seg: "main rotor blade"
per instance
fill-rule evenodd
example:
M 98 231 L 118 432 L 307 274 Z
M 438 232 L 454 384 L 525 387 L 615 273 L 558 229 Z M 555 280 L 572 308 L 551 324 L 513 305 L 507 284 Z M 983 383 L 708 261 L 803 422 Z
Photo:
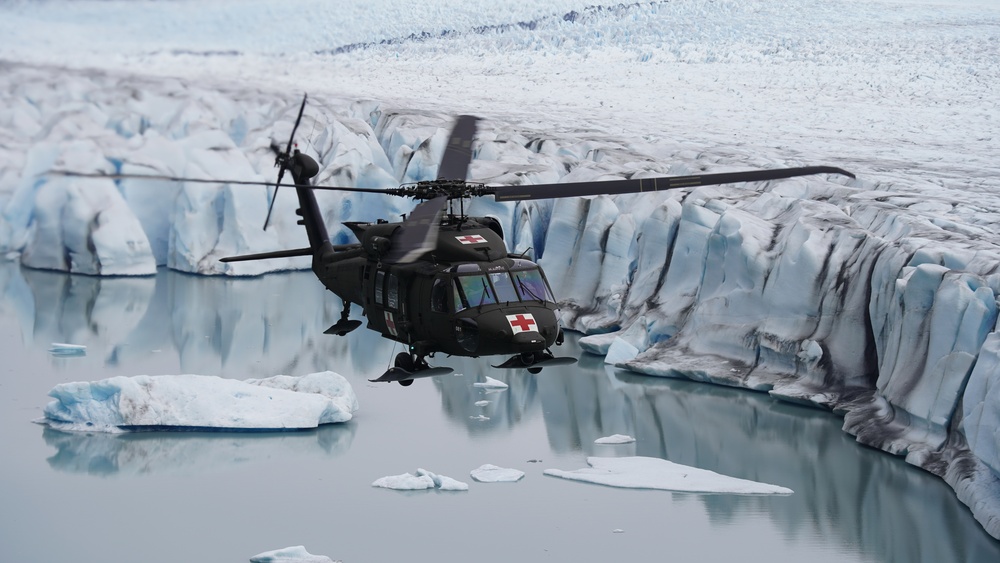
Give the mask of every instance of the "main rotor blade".
M 811 166 L 805 167 L 698 175 L 635 179 L 510 186 L 497 186 L 494 193 L 496 201 L 512 201 L 583 196 L 605 194 L 609 195 L 660 191 L 665 190 L 732 183 L 765 181 L 817 174 L 839 174 L 854 178 L 854 174 L 839 168 L 827 166 Z
M 383 261 L 390 263 L 409 263 L 414 261 L 424 254 L 436 248 L 441 215 L 448 200 L 448 196 L 439 196 L 416 206 L 392 237 L 393 243 Z
M 269 204 L 263 230 L 267 228 L 281 181 L 287 168 L 292 146 L 293 146 L 295 133 L 301 121 L 307 100 L 307 94 L 304 94 L 297 117 L 292 129 L 288 143 L 283 154 L 279 155 L 277 158 L 280 163 L 279 171 L 274 193 Z
M 463 181 L 467 180 L 469 165 L 473 157 L 472 146 L 477 130 L 478 117 L 469 115 L 463 115 L 458 117 L 451 133 L 440 164 L 437 179 L 442 180 L 456 180 Z
M 248 181 L 225 179 L 203 179 L 162 175 L 127 174 L 119 173 L 110 174 L 104 173 L 89 173 L 61 170 L 48 170 L 45 174 L 58 176 L 105 179 L 130 179 L 153 180 L 180 182 L 266 186 L 275 186 L 276 182 L 256 181 Z M 283 187 L 305 187 L 309 189 L 320 190 L 399 195 L 392 189 L 366 188 L 358 188 L 320 185 L 298 186 L 294 184 L 279 184 Z

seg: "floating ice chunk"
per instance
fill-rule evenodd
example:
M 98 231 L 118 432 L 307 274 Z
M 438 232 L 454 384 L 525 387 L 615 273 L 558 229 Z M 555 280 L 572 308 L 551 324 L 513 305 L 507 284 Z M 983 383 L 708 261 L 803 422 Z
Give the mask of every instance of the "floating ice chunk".
M 481 414 L 480 415 L 472 416 L 468 417 L 472 420 L 481 421 L 479 422 L 491 420 L 489 419 L 491 418 Z
M 304 547 L 300 545 L 261 553 L 250 558 L 250 563 L 335 563 L 329 557 L 318 555 L 309 554 Z
M 632 360 L 641 352 L 649 347 L 650 339 L 648 331 L 646 318 L 642 315 L 628 328 L 617 333 L 608 348 L 605 360 L 606 364 L 614 365 Z
M 66 343 L 52 343 L 49 350 L 49 353 L 55 356 L 82 356 L 86 355 L 86 346 Z
M 569 471 L 556 469 L 545 469 L 544 474 L 567 479 L 618 487 L 708 493 L 757 494 L 792 494 L 792 490 L 784 487 L 726 476 L 710 471 L 673 463 L 662 459 L 637 456 L 618 458 L 588 457 L 587 462 L 592 467 Z
M 468 484 L 446 476 L 436 474 L 418 467 L 416 474 L 407 473 L 399 475 L 382 477 L 373 482 L 371 486 L 396 490 L 423 490 L 436 488 L 441 490 L 458 491 L 468 491 Z
M 603 355 L 607 355 L 611 345 L 618 336 L 618 333 L 614 332 L 610 333 L 602 333 L 585 336 L 579 339 L 578 344 L 584 351 L 592 354 Z
M 435 485 L 433 479 L 425 475 L 416 475 L 409 473 L 398 475 L 386 476 L 375 480 L 372 484 L 373 487 L 377 487 L 395 490 L 419 490 L 432 489 Z
M 617 434 L 600 438 L 599 438 L 594 441 L 595 444 L 625 444 L 635 442 L 635 438 L 627 435 Z
M 485 464 L 471 471 L 470 474 L 475 481 L 492 483 L 495 482 L 514 482 L 519 480 L 524 477 L 525 473 L 519 470 L 511 468 L 504 468 L 490 464 Z
M 490 404 L 490 401 L 486 400 L 479 400 L 481 401 L 476 401 L 474 404 L 479 407 L 484 407 Z
M 279 376 L 265 379 L 241 381 L 201 375 L 120 376 L 94 382 L 74 382 L 57 385 L 48 394 L 55 399 L 46 406 L 40 422 L 60 430 L 120 432 L 129 430 L 189 427 L 206 429 L 279 430 L 314 428 L 318 425 L 349 421 L 358 407 L 356 396 L 349 383 L 339 374 L 327 371 L 299 377 Z
M 431 478 L 435 487 L 442 490 L 457 491 L 463 491 L 468 490 L 468 484 L 446 476 L 436 474 L 423 469 L 417 468 L 418 475 L 427 476 Z
M 486 376 L 485 382 L 477 382 L 473 384 L 475 388 L 476 387 L 488 389 L 494 389 L 498 390 L 507 389 L 509 386 L 505 383 L 496 379 Z
M 623 338 L 617 337 L 610 344 L 604 363 L 613 365 L 626 362 L 635 358 L 641 350 Z

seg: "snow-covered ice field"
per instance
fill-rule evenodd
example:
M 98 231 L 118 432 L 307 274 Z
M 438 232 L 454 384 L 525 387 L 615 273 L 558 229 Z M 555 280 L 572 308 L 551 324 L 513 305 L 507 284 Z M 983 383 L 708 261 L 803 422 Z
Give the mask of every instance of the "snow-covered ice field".
M 5 2 L 0 10 L 0 250 L 30 266 L 102 274 L 149 274 L 159 265 L 200 273 L 256 274 L 261 270 L 222 270 L 215 259 L 228 254 L 302 246 L 289 198 L 279 199 L 275 229 L 259 232 L 267 200 L 262 190 L 80 181 L 37 176 L 52 167 L 270 179 L 269 140 L 285 138 L 302 92 L 312 99 L 300 142 L 322 161 L 324 183 L 386 184 L 432 176 L 437 157 L 422 141 L 446 134 L 451 114 L 470 113 L 486 118 L 471 175 L 477 180 L 509 183 L 621 177 L 625 174 L 669 175 L 818 164 L 839 166 L 857 174 L 857 180 L 823 177 L 639 198 L 633 196 L 506 207 L 478 201 L 476 211 L 501 216 L 512 249 L 533 248 L 563 301 L 568 327 L 599 334 L 584 343 L 637 371 L 748 387 L 845 413 L 846 431 L 944 477 L 992 536 L 1000 537 L 1000 337 L 996 330 L 1000 256 L 995 226 L 1000 215 L 1000 7 L 990 0 L 895 1 L 703 0 L 601 5 L 563 0 L 555 2 L 284 2 Z M 407 209 L 407 203 L 331 196 L 323 202 L 330 222 L 392 216 Z M 598 259 L 601 269 L 573 267 Z

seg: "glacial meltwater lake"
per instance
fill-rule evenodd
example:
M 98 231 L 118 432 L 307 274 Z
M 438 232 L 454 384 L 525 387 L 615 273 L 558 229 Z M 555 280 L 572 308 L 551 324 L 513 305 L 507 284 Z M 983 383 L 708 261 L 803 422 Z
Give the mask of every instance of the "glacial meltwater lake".
M 577 366 L 545 369 L 539 376 L 490 368 L 490 359 L 435 358 L 432 363 L 454 367 L 457 374 L 418 381 L 413 386 L 368 383 L 388 366 L 399 347 L 362 328 L 343 339 L 321 333 L 339 317 L 340 302 L 306 272 L 233 280 L 191 276 L 163 270 L 156 277 L 104 279 L 28 270 L 8 261 L 0 264 L 0 426 L 4 454 L 0 469 L 0 562 L 33 562 L 245 562 L 258 553 L 295 545 L 345 563 L 418 561 L 439 563 L 659 561 L 686 562 L 1000 562 L 1000 543 L 986 534 L 943 481 L 894 457 L 856 445 L 833 413 L 777 401 L 764 394 L 684 381 L 643 377 L 606 367 L 601 356 L 583 355 Z M 347 377 L 362 405 L 352 422 L 299 433 L 155 432 L 115 435 L 58 432 L 36 424 L 54 384 L 123 375 L 196 373 L 242 379 L 280 374 L 298 375 L 330 369 Z M 686 494 L 585 484 L 542 475 L 546 468 L 585 468 L 587 456 L 649 456 L 794 489 L 792 496 L 755 496 Z M 469 483 L 468 492 L 401 492 L 371 487 L 378 477 L 415 472 L 419 467 Z M 468 472 L 486 463 L 523 470 L 527 475 L 516 483 L 477 483 Z M 53 342 L 87 345 L 86 355 L 61 357 L 48 352 Z M 488 376 L 508 382 L 508 390 L 493 393 L 472 385 Z M 635 443 L 599 446 L 594 439 L 615 434 L 633 435 Z M 581 355 L 573 335 L 559 354 Z

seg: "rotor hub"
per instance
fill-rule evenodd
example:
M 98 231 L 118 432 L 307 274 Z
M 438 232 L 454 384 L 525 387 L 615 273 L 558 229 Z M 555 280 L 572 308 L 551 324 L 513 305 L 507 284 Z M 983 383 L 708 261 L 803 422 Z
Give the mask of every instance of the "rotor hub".
M 460 180 L 437 179 L 406 184 L 402 184 L 399 188 L 388 190 L 394 195 L 409 197 L 419 200 L 429 200 L 439 197 L 447 197 L 449 200 L 476 197 L 495 193 L 495 189 L 480 183 L 472 183 Z

